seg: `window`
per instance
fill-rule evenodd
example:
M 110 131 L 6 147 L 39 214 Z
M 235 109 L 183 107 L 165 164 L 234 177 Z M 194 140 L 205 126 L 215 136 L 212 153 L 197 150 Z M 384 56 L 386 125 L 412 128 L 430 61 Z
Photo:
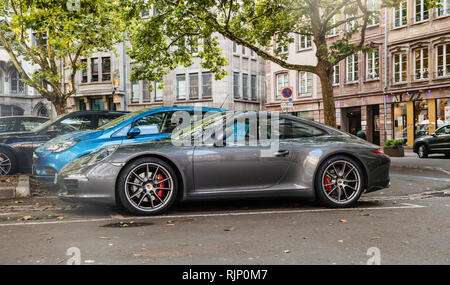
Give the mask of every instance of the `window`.
M 288 79 L 288 73 L 281 73 L 283 74 L 278 74 L 276 78 L 277 82 L 277 90 L 276 97 L 280 97 L 281 95 L 282 90 L 287 87 L 288 87 L 289 84 Z
M 450 13 L 450 0 L 442 0 L 438 2 L 441 4 L 442 8 L 438 8 L 438 16 L 442 16 L 449 15 Z
M 190 52 L 193 54 L 197 54 L 199 52 L 198 43 L 198 37 L 196 36 L 193 36 L 189 37 L 189 42 Z
M 299 73 L 299 93 L 300 95 L 311 94 L 312 92 L 312 73 L 308 72 L 302 72 L 304 71 L 300 72 Z
M 116 111 L 117 110 L 116 105 L 114 102 L 114 98 L 113 97 L 109 97 L 108 100 L 108 110 L 112 111 Z M 109 118 L 103 119 L 102 125 L 116 118 L 113 116 L 108 115 Z M 101 126 L 100 121 L 100 117 L 99 119 L 99 125 L 97 126 Z M 108 119 L 107 121 L 105 120 Z
M 233 43 L 233 53 L 236 54 L 238 53 L 238 46 L 234 41 Z
M 38 40 L 39 34 L 42 38 L 43 47 L 47 47 L 47 42 L 48 42 L 47 38 L 47 34 L 46 32 L 42 33 L 33 32 L 32 35 L 33 42 L 32 42 L 34 46 L 39 47 L 40 47 L 39 38 Z
M 305 35 L 300 35 L 299 38 L 299 49 L 308 49 L 312 47 L 312 45 L 311 36 Z
M 393 54 L 393 61 L 394 79 L 393 77 L 394 83 L 405 82 L 407 78 L 406 79 L 407 74 L 406 72 L 407 68 L 406 64 L 407 62 L 406 57 L 406 53 L 395 53 L 397 54 Z
M 427 7 L 426 6 L 426 0 L 415 0 L 415 22 L 419 22 L 423 21 L 428 20 L 429 16 Z
M 346 60 L 347 72 L 347 78 L 346 82 L 356 82 L 358 79 L 358 54 L 353 54 L 349 56 L 348 56 Z
M 93 82 L 97 82 L 99 80 L 99 76 L 98 71 L 99 73 L 98 66 L 98 58 L 91 58 L 91 81 Z
M 355 20 L 351 20 L 346 22 L 346 31 L 349 32 L 355 29 L 356 27 L 356 22 Z M 346 19 L 348 19 L 356 16 L 351 14 L 346 14 Z
M 429 71 L 428 66 L 428 48 L 422 48 L 414 51 L 415 65 L 415 72 L 414 79 L 417 80 L 424 79 L 428 78 Z
M 110 81 L 111 79 L 111 66 L 110 57 L 102 57 L 102 81 Z
M 91 129 L 91 125 L 92 117 L 89 115 L 81 115 L 79 116 L 75 116 L 69 117 L 53 125 L 54 130 L 60 134 L 70 133 L 71 132 L 89 129 Z M 96 105 L 98 101 L 99 100 L 103 103 L 102 99 L 91 99 L 91 104 Z
M 394 15 L 393 13 L 394 19 L 394 27 L 399 27 L 403 26 L 407 24 L 407 3 L 408 2 L 404 1 L 400 3 L 398 8 L 394 8 Z
M 244 72 L 243 77 L 243 98 L 244 100 L 248 100 L 248 90 L 249 86 L 248 84 L 249 78 L 248 74 L 245 74 Z
M 143 83 L 143 85 L 142 90 L 143 88 L 143 102 L 149 102 L 150 100 L 150 93 L 148 83 L 149 82 L 145 80 L 141 82 Z
M 131 82 L 131 101 L 132 103 L 136 103 L 139 102 L 140 90 L 139 82 Z
M 212 73 L 210 72 L 203 72 L 202 75 L 202 98 L 211 98 L 212 96 Z
M 82 111 L 87 110 L 86 105 L 86 103 L 84 99 L 80 99 L 79 102 L 79 110 Z
M 84 83 L 88 82 L 88 66 L 87 59 L 82 59 L 81 62 L 83 66 L 82 69 L 81 82 Z
M 199 97 L 199 77 L 198 73 L 190 73 L 189 76 L 189 99 L 198 99 Z
M 292 120 L 280 119 L 279 127 L 280 133 L 280 139 L 290 139 L 310 137 L 319 136 L 326 134 L 323 130 L 304 123 Z
M 186 98 L 186 76 L 183 74 L 179 74 L 176 76 L 177 84 L 177 100 L 185 100 Z
M 19 73 L 17 70 L 13 70 L 10 74 L 10 89 L 12 94 L 24 94 L 25 92 L 25 85 L 21 80 L 21 78 Z
M 147 9 L 143 9 L 141 13 L 141 17 L 144 17 L 142 18 L 147 17 L 150 15 L 150 11 Z
M 367 5 L 368 9 L 372 12 L 369 18 L 368 22 L 368 26 L 374 26 L 379 24 L 379 19 L 380 15 L 379 8 L 380 10 L 379 0 L 367 0 Z
M 239 99 L 240 99 L 240 74 L 238 72 L 234 72 L 233 75 L 233 90 L 234 98 Z
M 288 53 L 288 46 L 286 45 L 281 45 L 280 43 L 276 42 L 276 54 L 279 54 Z
M 246 49 L 243 45 L 241 48 L 242 48 L 242 55 L 246 55 Z
M 378 79 L 379 77 L 379 51 L 377 50 L 373 50 L 372 52 L 366 53 L 366 79 L 369 80 L 374 79 Z
M 340 72 L 339 68 L 339 64 L 337 64 L 333 66 L 333 79 L 332 84 L 334 85 L 338 85 L 339 83 Z
M 252 75 L 251 78 L 251 100 L 256 101 L 257 99 L 257 77 L 256 75 Z
M 154 101 L 162 101 L 163 99 L 163 89 L 158 88 L 158 86 L 160 83 L 160 81 L 153 81 L 153 85 L 154 93 Z
M 134 122 L 133 126 L 140 128 L 140 132 L 139 136 L 146 135 L 156 134 L 160 133 L 161 128 L 163 121 L 165 113 L 157 113 L 141 118 Z
M 443 45 L 439 45 L 436 47 L 437 51 L 437 76 L 450 76 L 450 44 L 445 44 Z
M 329 29 L 327 33 L 327 37 L 328 35 L 329 37 L 337 35 L 337 29 L 338 28 L 334 27 L 330 29 Z M 330 26 L 334 26 L 336 23 L 336 15 L 334 15 L 331 20 Z

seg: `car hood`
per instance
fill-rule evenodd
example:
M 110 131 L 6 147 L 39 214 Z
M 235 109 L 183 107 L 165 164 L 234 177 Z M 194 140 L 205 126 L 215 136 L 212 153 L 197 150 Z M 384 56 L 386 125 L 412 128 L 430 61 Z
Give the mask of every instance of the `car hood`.
M 45 145 L 47 145 L 51 143 L 58 143 L 70 140 L 72 140 L 76 139 L 81 141 L 96 138 L 102 135 L 104 131 L 100 130 L 87 130 L 83 131 L 79 131 L 59 136 L 47 142 Z M 42 145 L 41 148 L 43 147 Z
M 422 136 L 414 141 L 418 142 L 416 141 L 422 141 L 432 138 L 432 136 L 428 135 L 424 135 L 426 136 Z

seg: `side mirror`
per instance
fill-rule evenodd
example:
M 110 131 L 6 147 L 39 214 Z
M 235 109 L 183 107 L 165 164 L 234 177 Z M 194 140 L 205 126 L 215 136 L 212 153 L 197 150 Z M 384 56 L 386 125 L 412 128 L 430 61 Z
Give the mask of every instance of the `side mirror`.
M 226 145 L 226 139 L 225 141 L 224 137 L 220 136 L 219 138 L 215 140 L 213 146 L 216 147 L 222 147 Z
M 437 135 L 434 131 L 431 135 L 432 137 L 436 137 Z
M 127 136 L 129 138 L 134 138 L 134 137 L 139 135 L 141 132 L 139 128 L 137 127 L 133 127 L 128 131 Z

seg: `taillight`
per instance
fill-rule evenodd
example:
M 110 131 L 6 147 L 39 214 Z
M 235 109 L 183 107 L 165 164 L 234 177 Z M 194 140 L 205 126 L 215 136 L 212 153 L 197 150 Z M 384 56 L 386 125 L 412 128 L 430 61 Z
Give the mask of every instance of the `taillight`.
M 384 151 L 380 148 L 378 149 L 371 150 L 371 152 L 375 154 L 384 155 Z

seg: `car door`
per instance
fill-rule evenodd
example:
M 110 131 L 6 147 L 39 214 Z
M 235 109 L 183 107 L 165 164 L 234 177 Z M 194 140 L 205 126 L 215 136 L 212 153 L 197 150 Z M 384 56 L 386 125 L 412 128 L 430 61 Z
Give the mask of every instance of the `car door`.
M 449 138 L 450 136 L 450 126 L 443 126 L 434 132 L 434 134 L 429 140 L 429 144 L 430 150 L 434 152 L 445 151 L 445 150 L 450 148 L 447 144 L 450 144 Z
M 194 147 L 193 168 L 193 172 L 195 188 L 195 192 L 212 192 L 267 189 L 277 184 L 286 172 L 290 165 L 292 156 L 288 149 L 290 148 L 290 143 L 280 139 L 278 147 L 272 149 L 267 146 L 267 140 L 261 140 L 261 128 L 264 127 L 258 119 L 258 140 L 256 145 L 251 145 L 248 140 L 250 131 L 252 124 L 248 121 L 232 124 L 231 138 L 235 138 L 230 140 L 230 136 L 225 136 L 223 145 L 219 146 L 211 144 L 202 144 Z M 239 139 L 243 136 L 246 136 L 245 140 Z

